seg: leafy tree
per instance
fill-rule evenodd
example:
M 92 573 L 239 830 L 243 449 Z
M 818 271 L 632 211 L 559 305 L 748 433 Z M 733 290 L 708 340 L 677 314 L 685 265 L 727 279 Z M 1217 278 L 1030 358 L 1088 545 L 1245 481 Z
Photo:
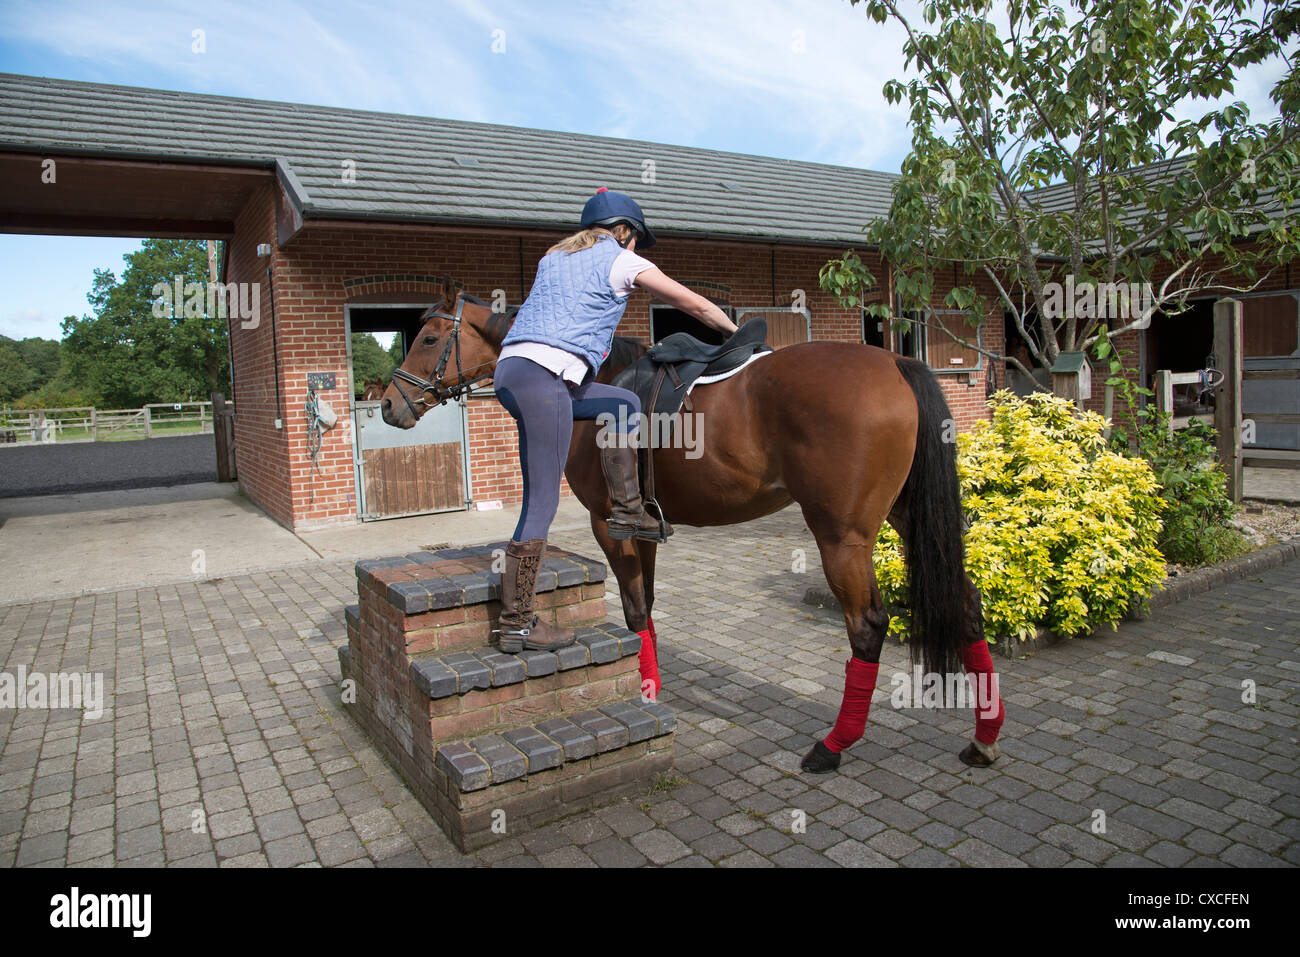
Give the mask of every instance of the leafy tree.
M 145 240 L 140 249 L 125 256 L 126 267 L 120 283 L 111 270 L 95 270 L 92 290 L 87 296 L 95 315 L 63 320 L 65 360 L 70 379 L 115 407 L 133 407 L 156 401 L 201 401 L 228 383 L 227 319 L 207 307 L 208 266 L 205 242 L 190 240 Z M 176 276 L 181 277 L 184 294 L 174 309 L 156 308 L 158 283 L 173 289 Z
M 402 333 L 398 331 L 394 336 L 393 340 L 388 350 L 388 353 L 393 362 L 395 368 L 401 365 L 405 357 L 405 352 L 403 348 Z
M 351 337 L 353 372 L 353 380 L 358 396 L 363 392 L 365 381 L 375 379 L 387 381 L 396 365 L 390 353 L 384 350 L 372 334 L 366 333 L 353 333 Z
M 19 352 L 40 381 L 44 382 L 52 379 L 59 373 L 61 364 L 61 346 L 57 340 L 48 340 L 36 337 L 29 337 L 17 342 L 16 346 Z
M 0 402 L 7 404 L 32 389 L 38 382 L 37 374 L 23 355 L 19 343 L 5 337 L 0 337 Z
M 17 341 L 0 335 L 0 402 L 27 408 L 40 408 L 39 404 L 33 405 L 27 398 L 64 386 L 61 376 L 61 347 L 59 341 L 30 337 Z
M 999 306 L 1029 346 L 1030 364 L 1050 368 L 1060 352 L 1088 349 L 1108 327 L 1112 335 L 1141 326 L 1157 311 L 1176 314 L 1197 293 L 1250 290 L 1300 252 L 1300 151 L 1297 134 L 1300 82 L 1286 44 L 1300 32 L 1300 9 L 1274 0 L 1264 0 L 1256 20 L 1246 0 L 1069 0 L 1070 11 L 1050 0 L 1011 0 L 996 25 L 986 0 L 926 0 L 920 25 L 893 0 L 853 0 L 877 22 L 895 21 L 907 32 L 904 51 L 912 79 L 885 83 L 886 100 L 909 103 L 913 145 L 894 190 L 890 214 L 866 225 L 867 239 L 893 268 L 892 284 L 904 311 L 926 309 L 938 282 L 953 283 L 946 306 L 981 316 Z M 1174 119 L 1232 92 L 1242 71 L 1280 55 L 1286 71 L 1270 93 L 1279 117 L 1255 123 L 1241 101 L 1199 108 L 1192 119 Z M 824 267 L 820 282 L 847 306 L 859 305 L 876 280 L 852 251 Z M 1137 310 L 1109 295 L 1094 295 L 1082 313 L 1060 300 L 1058 283 L 1068 274 L 1075 286 L 1135 283 L 1151 296 Z M 985 355 L 1030 372 L 1019 359 L 1002 355 L 1001 343 L 976 344 L 959 324 L 933 314 L 921 322 Z M 871 315 L 891 319 L 892 304 L 867 307 Z M 976 280 L 997 293 L 986 298 Z

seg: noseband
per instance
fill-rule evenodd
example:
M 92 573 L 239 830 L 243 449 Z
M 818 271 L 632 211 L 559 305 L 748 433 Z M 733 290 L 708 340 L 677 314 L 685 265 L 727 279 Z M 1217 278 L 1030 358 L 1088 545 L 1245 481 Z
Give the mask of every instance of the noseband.
M 493 369 L 468 379 L 461 367 L 460 331 L 465 300 L 463 296 L 458 296 L 454 315 L 434 310 L 430 316 L 446 319 L 452 323 L 452 329 L 445 343 L 431 379 L 427 380 L 399 368 L 393 370 L 391 383 L 402 397 L 414 418 L 419 419 L 420 413 L 416 405 L 437 406 L 468 392 L 475 383 L 492 377 Z M 452 386 L 443 386 L 441 382 L 454 346 L 457 380 Z M 420 389 L 420 394 L 414 401 L 402 387 L 402 381 Z M 495 366 L 495 362 L 478 364 Z M 432 396 L 432 401 L 425 397 Z

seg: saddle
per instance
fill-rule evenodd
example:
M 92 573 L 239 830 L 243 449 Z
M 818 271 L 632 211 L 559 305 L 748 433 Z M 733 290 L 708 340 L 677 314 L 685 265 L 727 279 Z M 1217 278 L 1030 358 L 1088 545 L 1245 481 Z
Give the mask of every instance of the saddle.
M 773 351 L 766 341 L 766 320 L 757 318 L 744 324 L 727 340 L 719 345 L 706 344 L 684 332 L 674 333 L 653 346 L 646 354 L 617 374 L 612 381 L 613 385 L 633 391 L 640 400 L 643 413 L 673 416 L 681 407 L 690 413 L 694 406 L 687 391 L 699 378 L 732 372 L 758 354 Z M 652 449 L 642 446 L 637 452 L 643 499 L 648 510 L 665 526 L 668 520 L 655 496 L 654 467 Z
M 772 351 L 765 341 L 767 329 L 765 320 L 757 318 L 742 325 L 737 332 L 720 345 L 707 344 L 681 331 L 664 338 L 639 359 L 617 374 L 611 384 L 635 393 L 641 401 L 642 412 L 672 415 L 683 407 L 692 412 L 693 405 L 687 393 L 693 383 L 702 376 L 722 374 L 736 369 L 758 353 Z

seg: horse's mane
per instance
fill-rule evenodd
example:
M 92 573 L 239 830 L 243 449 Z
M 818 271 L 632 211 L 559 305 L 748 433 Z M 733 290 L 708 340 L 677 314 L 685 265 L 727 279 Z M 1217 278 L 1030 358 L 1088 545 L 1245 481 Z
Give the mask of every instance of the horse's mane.
M 461 291 L 459 297 L 471 303 L 491 309 L 494 304 L 474 295 Z M 499 313 L 507 318 L 512 319 L 521 307 L 520 305 L 513 305 L 507 304 L 503 313 Z
M 609 353 L 602 365 L 602 371 L 607 371 L 611 376 L 634 362 L 648 352 L 648 347 L 638 339 L 620 336 L 615 336 L 612 342 Z

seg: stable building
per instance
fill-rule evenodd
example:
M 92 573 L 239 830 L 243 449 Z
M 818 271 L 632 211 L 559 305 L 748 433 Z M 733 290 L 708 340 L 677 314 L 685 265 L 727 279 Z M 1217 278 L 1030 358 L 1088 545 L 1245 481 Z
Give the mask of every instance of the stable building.
M 987 395 L 1006 383 L 1005 367 L 922 328 L 901 336 L 855 310 L 844 310 L 817 285 L 821 267 L 862 242 L 862 224 L 888 213 L 895 174 L 636 141 L 438 119 L 0 74 L 0 230 L 8 232 L 223 239 L 220 281 L 258 286 L 259 315 L 230 320 L 237 477 L 248 497 L 293 530 L 501 502 L 508 506 L 521 499 L 514 424 L 487 388 L 429 413 L 408 433 L 384 425 L 375 404 L 354 400 L 349 339 L 353 332 L 396 332 L 408 345 L 419 332 L 419 315 L 438 300 L 446 276 L 480 299 L 520 303 L 530 288 L 537 262 L 551 243 L 575 230 L 584 201 L 601 185 L 628 193 L 639 202 L 659 240 L 648 256 L 669 275 L 719 304 L 737 323 L 763 316 L 775 348 L 813 339 L 875 344 L 925 358 L 939 375 L 960 430 L 986 416 Z M 630 299 L 619 333 L 652 342 L 680 329 L 710 337 L 696 321 L 637 292 Z M 315 440 L 306 410 L 310 398 L 329 404 L 338 422 Z M 1005 344 L 1003 316 L 984 315 L 977 334 L 990 350 Z M 858 248 L 863 261 L 883 283 L 888 274 L 875 251 Z M 41 187 L 46 161 L 57 163 L 58 188 Z M 1283 335 L 1300 355 L 1292 313 Z
M 464 122 L 6 75 L 0 77 L 1 229 L 16 232 L 223 239 L 222 283 L 259 283 L 261 314 L 255 322 L 231 318 L 237 478 L 249 497 L 284 525 L 297 529 L 521 498 L 514 424 L 487 389 L 427 414 L 411 433 L 385 427 L 373 403 L 355 402 L 349 351 L 351 332 L 396 331 L 409 343 L 447 276 L 480 298 L 522 302 L 547 246 L 575 230 L 583 203 L 601 185 L 636 197 L 660 240 L 651 257 L 666 273 L 718 303 L 737 323 L 762 315 L 774 347 L 814 338 L 884 344 L 886 334 L 856 311 L 843 311 L 817 284 L 821 266 L 861 240 L 861 225 L 889 208 L 892 174 L 649 143 Z M 693 319 L 635 293 L 619 332 L 652 341 L 677 330 L 703 331 Z M 961 369 L 944 377 L 956 415 L 966 425 L 984 413 L 985 371 L 977 356 L 959 357 Z M 307 415 L 309 382 L 339 416 L 310 456 Z M 41 162 L 53 156 L 58 164 L 58 189 L 40 190 Z

